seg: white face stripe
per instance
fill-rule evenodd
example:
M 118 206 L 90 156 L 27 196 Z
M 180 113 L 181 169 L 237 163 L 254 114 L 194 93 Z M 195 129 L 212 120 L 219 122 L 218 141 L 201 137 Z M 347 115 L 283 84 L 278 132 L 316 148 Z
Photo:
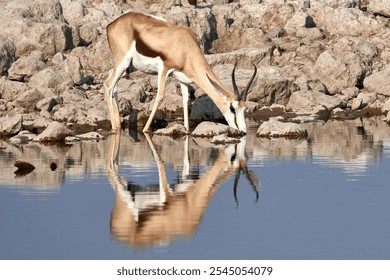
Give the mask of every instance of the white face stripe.
M 240 102 L 236 100 L 229 105 L 232 106 L 234 108 L 234 112 L 231 112 L 229 107 L 228 117 L 230 118 L 230 119 L 234 124 L 233 128 L 234 127 L 235 127 L 242 132 L 246 133 L 245 113 L 245 106 L 240 106 Z

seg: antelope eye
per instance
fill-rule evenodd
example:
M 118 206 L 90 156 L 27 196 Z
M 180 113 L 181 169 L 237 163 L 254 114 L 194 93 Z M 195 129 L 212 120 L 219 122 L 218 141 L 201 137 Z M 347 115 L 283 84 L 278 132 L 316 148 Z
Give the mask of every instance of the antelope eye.
M 231 104 L 230 106 L 230 110 L 234 115 L 235 113 L 235 109 Z

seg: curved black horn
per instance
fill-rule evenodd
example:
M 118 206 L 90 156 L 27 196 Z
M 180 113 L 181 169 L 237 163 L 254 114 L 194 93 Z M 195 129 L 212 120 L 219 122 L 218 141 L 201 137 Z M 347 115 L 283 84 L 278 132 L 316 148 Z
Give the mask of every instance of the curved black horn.
M 257 203 L 259 200 L 260 194 L 259 189 L 261 189 L 260 181 L 259 180 L 256 176 L 253 171 L 249 171 L 246 165 L 243 167 L 239 167 L 236 171 L 235 177 L 234 179 L 233 192 L 235 203 L 236 201 L 236 206 L 238 206 L 238 200 L 237 189 L 240 176 L 241 173 L 244 173 L 255 194 L 255 202 Z
M 246 100 L 249 89 L 257 73 L 257 68 L 253 63 L 254 68 L 254 72 L 252 76 L 244 90 L 243 90 L 241 94 L 241 98 L 240 99 L 245 101 Z
M 240 178 L 240 174 L 241 170 L 239 168 L 236 172 L 234 181 L 233 190 L 234 199 L 236 203 L 237 208 L 238 206 L 238 200 L 237 191 L 238 183 Z
M 237 64 L 236 62 L 234 65 L 234 67 L 232 73 L 232 81 L 234 92 L 235 95 L 237 99 L 240 99 L 240 96 L 238 88 L 236 84 L 235 77 L 235 71 Z
M 259 190 L 261 187 L 259 179 L 256 176 L 252 171 L 248 171 L 248 170 L 249 169 L 245 168 L 244 172 L 248 181 L 252 187 L 252 188 L 255 193 L 256 199 L 255 201 L 258 202 L 259 198 Z

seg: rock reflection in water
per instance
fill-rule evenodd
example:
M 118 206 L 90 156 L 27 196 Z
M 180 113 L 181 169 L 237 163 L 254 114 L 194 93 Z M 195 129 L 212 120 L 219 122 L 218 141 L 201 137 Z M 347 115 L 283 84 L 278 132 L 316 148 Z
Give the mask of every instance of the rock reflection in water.
M 389 154 L 390 140 L 390 130 L 387 124 L 376 118 L 362 120 L 318 122 L 305 125 L 308 131 L 308 139 L 292 140 L 280 138 L 273 139 L 257 138 L 252 131 L 247 135 L 246 154 L 256 166 L 266 164 L 271 160 L 279 159 L 288 160 L 302 160 L 312 162 L 316 164 L 341 168 L 348 173 L 364 173 L 369 166 L 377 163 L 383 155 Z M 0 185 L 15 187 L 28 187 L 32 190 L 43 191 L 58 191 L 66 179 L 84 179 L 104 173 L 107 150 L 110 145 L 109 140 L 96 141 L 84 141 L 70 145 L 46 145 L 31 142 L 24 145 L 15 145 L 0 139 Z M 129 136 L 122 135 L 125 139 L 121 144 L 124 152 L 121 156 L 121 163 L 130 166 L 137 161 L 137 168 L 153 168 L 155 160 L 145 138 L 135 145 Z M 154 136 L 152 140 L 161 146 L 160 155 L 167 164 L 171 164 L 175 170 L 183 168 L 184 149 L 177 146 L 177 142 L 167 137 Z M 207 166 L 210 162 L 210 145 L 208 140 L 198 139 L 197 149 L 190 150 L 190 158 L 200 166 Z M 23 176 L 14 175 L 17 168 L 13 165 L 18 161 L 23 161 L 31 164 L 36 168 Z
M 178 236 L 190 237 L 194 234 L 211 199 L 221 184 L 233 174 L 235 174 L 234 188 L 235 198 L 237 202 L 237 186 L 241 172 L 245 174 L 253 189 L 257 199 L 259 195 L 259 182 L 255 175 L 247 168 L 245 153 L 245 137 L 239 144 L 224 146 L 212 146 L 200 148 L 193 139 L 187 137 L 183 140 L 175 140 L 165 137 L 154 136 L 158 142 L 163 141 L 164 145 L 157 147 L 149 135 L 145 135 L 146 140 L 153 155 L 158 172 L 159 182 L 158 186 L 143 187 L 126 180 L 120 173 L 118 162 L 120 139 L 120 135 L 113 135 L 111 139 L 111 143 L 106 163 L 106 173 L 115 191 L 116 199 L 111 218 L 111 232 L 114 237 L 130 247 L 140 247 L 167 244 Z M 178 164 L 177 159 L 181 157 L 182 166 L 177 168 L 181 169 L 181 174 L 174 185 L 169 184 L 167 177 L 167 172 L 162 154 L 169 155 L 166 161 Z M 190 172 L 190 170 L 208 163 L 211 164 L 204 173 L 199 172 Z M 175 145 L 170 145 L 163 140 L 175 141 Z M 144 149 L 143 154 L 149 153 Z
M 364 174 L 368 167 L 378 163 L 380 159 L 390 148 L 390 127 L 384 122 L 378 118 L 370 118 L 368 119 L 359 119 L 347 121 L 337 121 L 319 122 L 304 124 L 308 132 L 308 139 L 292 139 L 276 138 L 272 139 L 262 138 L 248 138 L 249 142 L 247 146 L 249 150 L 248 154 L 251 159 L 259 164 L 265 164 L 272 159 L 282 159 L 301 160 L 324 166 L 342 169 L 346 174 L 355 175 Z
M 65 180 L 85 179 L 94 174 L 99 174 L 105 171 L 103 162 L 105 151 L 105 146 L 103 142 L 88 141 L 76 143 L 72 145 L 60 144 L 45 144 L 30 142 L 23 145 L 17 145 L 4 141 L 0 141 L 0 185 L 21 188 L 28 188 L 32 191 L 45 192 L 50 193 L 54 191 L 59 191 Z M 20 162 L 34 166 L 34 168 L 28 172 L 20 172 Z
M 390 137 L 390 131 L 389 126 L 378 118 L 371 119 L 358 119 L 353 121 L 345 122 L 335 121 L 324 124 L 313 124 L 310 128 L 313 141 L 312 151 L 313 157 L 313 162 L 321 165 L 344 169 L 345 174 L 356 175 L 362 174 L 367 170 L 370 165 L 377 164 L 382 156 L 385 143 Z
M 380 163 L 382 157 L 390 157 L 390 127 L 379 119 L 368 119 L 348 121 L 334 121 L 305 124 L 308 131 L 308 138 L 298 140 L 257 138 L 252 129 L 239 145 L 221 146 L 212 145 L 209 140 L 190 137 L 185 140 L 176 140 L 169 137 L 157 136 L 150 138 L 140 135 L 137 143 L 127 134 L 112 136 L 102 141 L 84 141 L 67 145 L 46 145 L 35 143 L 16 145 L 0 139 L 0 187 L 10 187 L 29 193 L 48 193 L 59 192 L 63 183 L 75 180 L 85 180 L 99 176 L 110 181 L 115 192 L 116 200 L 112 208 L 110 228 L 112 236 L 128 246 L 151 246 L 170 242 L 179 236 L 191 237 L 195 232 L 213 195 L 224 181 L 233 176 L 237 179 L 241 173 L 241 186 L 232 186 L 239 201 L 241 188 L 254 186 L 253 199 L 259 196 L 258 174 L 251 173 L 251 166 L 265 166 L 283 161 L 298 161 L 339 169 L 356 179 L 356 175 L 364 175 L 368 169 Z M 141 171 L 145 174 L 158 174 L 155 184 L 148 187 L 150 183 L 127 175 L 129 170 Z M 14 173 L 18 168 L 13 166 L 19 161 L 28 163 L 35 167 L 20 175 Z M 180 174 L 172 180 L 172 174 Z M 170 173 L 168 166 L 174 170 Z

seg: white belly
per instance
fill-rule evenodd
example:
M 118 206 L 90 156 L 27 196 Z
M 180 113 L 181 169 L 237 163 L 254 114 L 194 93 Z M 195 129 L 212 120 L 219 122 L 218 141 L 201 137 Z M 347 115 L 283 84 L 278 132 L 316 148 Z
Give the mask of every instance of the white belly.
M 173 71 L 173 75 L 182 83 L 187 84 L 191 84 L 192 82 L 192 80 L 188 78 L 185 74 L 179 71 Z
M 161 58 L 159 57 L 152 58 L 148 57 L 142 55 L 136 51 L 134 51 L 132 62 L 133 67 L 134 67 L 139 70 L 148 74 L 156 75 L 157 74 L 160 67 L 162 66 L 163 62 Z
M 148 57 L 141 54 L 136 50 L 136 45 L 134 41 L 131 48 L 124 59 L 124 63 L 131 63 L 133 67 L 143 72 L 148 74 L 157 75 L 160 70 L 161 72 L 163 65 L 163 60 L 159 57 Z M 172 73 L 181 83 L 187 84 L 191 84 L 192 82 L 185 74 L 175 69 L 168 69 L 168 75 Z

